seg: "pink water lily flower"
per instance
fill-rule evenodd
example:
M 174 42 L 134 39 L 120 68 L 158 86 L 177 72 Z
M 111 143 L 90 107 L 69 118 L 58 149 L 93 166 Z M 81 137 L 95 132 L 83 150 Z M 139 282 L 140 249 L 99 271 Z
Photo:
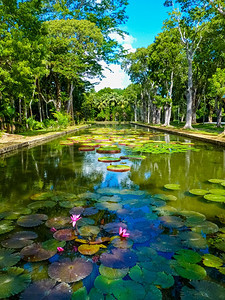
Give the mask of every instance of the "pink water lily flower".
M 75 226 L 77 221 L 81 219 L 80 215 L 72 215 L 71 217 L 71 221 L 70 224 L 71 222 L 74 228 Z
M 129 235 L 131 234 L 127 233 L 127 230 L 122 228 L 121 226 L 119 229 L 119 235 L 124 238 L 127 237 L 131 236 Z
M 54 233 L 57 231 L 56 228 L 53 227 L 49 230 Z
M 57 251 L 59 252 L 63 252 L 64 250 L 65 249 L 61 247 L 57 247 Z

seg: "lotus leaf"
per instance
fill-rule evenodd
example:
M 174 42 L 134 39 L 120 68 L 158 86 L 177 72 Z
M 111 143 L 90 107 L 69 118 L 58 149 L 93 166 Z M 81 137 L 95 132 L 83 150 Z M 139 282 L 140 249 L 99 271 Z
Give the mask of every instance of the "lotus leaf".
M 172 216 L 161 216 L 163 217 L 159 217 L 159 219 L 163 224 L 165 227 L 174 228 L 179 228 L 184 226 L 184 222 L 183 221 L 180 217 Z
M 90 300 L 105 300 L 105 298 L 103 294 L 97 289 L 95 287 L 91 289 L 89 295 L 88 295 Z
M 221 267 L 223 264 L 223 260 L 218 257 L 215 256 L 211 254 L 204 254 L 203 259 L 203 263 L 205 266 L 217 268 Z
M 174 284 L 174 279 L 172 275 L 169 275 L 164 272 L 158 272 L 157 275 L 157 277 L 155 281 L 154 282 L 155 285 L 165 289 L 172 287 Z
M 193 288 L 186 287 L 186 286 L 182 288 L 181 293 L 181 299 L 184 300 L 195 300 L 193 299 L 204 300 L 214 299 L 223 300 L 224 298 L 225 292 L 225 288 L 218 284 L 217 283 L 204 280 L 205 281 L 192 281 L 191 284 Z
M 16 227 L 12 225 L 12 221 L 7 220 L 4 220 L 0 221 L 0 234 L 3 234 L 11 231 Z
M 155 300 L 162 300 L 162 294 L 161 292 L 158 288 L 153 285 L 149 285 L 147 291 L 147 293 L 144 299 L 145 300 L 150 300 L 148 299 Z
M 19 260 L 20 262 L 20 255 L 17 253 L 12 253 L 15 251 L 8 249 L 0 249 L 0 268 L 10 267 L 15 265 Z
M 51 265 L 49 266 L 48 273 L 51 278 L 57 280 L 55 281 L 70 283 L 79 281 L 85 278 L 92 273 L 93 265 L 90 261 L 88 261 L 82 258 L 76 258 L 76 259 L 72 261 L 69 259 L 65 259 L 59 262 L 55 262 Z
M 22 216 L 17 220 L 17 224 L 23 227 L 34 227 L 40 225 L 45 221 L 48 219 L 47 215 L 41 214 L 33 214 L 31 215 Z
M 177 197 L 173 195 L 158 194 L 154 195 L 154 198 L 163 200 L 164 201 L 176 201 L 177 199 Z
M 77 290 L 77 291 L 72 294 L 71 300 L 84 300 L 88 299 L 87 291 L 85 287 L 81 287 L 81 288 Z
M 223 183 L 224 181 L 224 179 L 209 179 L 208 182 L 213 183 Z
M 101 264 L 99 268 L 99 270 L 100 274 L 107 278 L 112 280 L 113 279 L 120 279 L 124 277 L 128 274 L 129 268 L 115 269 L 108 267 L 105 266 Z
M 174 262 L 173 267 L 175 270 L 181 277 L 186 278 L 192 280 L 200 280 L 205 278 L 207 274 L 204 268 L 196 264 L 187 263 L 179 262 L 180 263 L 175 263 Z
M 129 272 L 129 275 L 131 279 L 137 282 L 142 283 L 143 281 L 143 273 L 141 268 L 137 265 L 133 267 L 132 267 Z
M 129 299 L 132 300 L 143 299 L 145 295 L 145 291 L 143 286 L 140 284 L 134 281 L 130 280 L 121 280 L 121 282 L 116 282 L 112 284 L 113 295 L 117 298 L 115 299 L 125 300 Z
M 200 262 L 202 258 L 197 252 L 190 250 L 186 249 L 182 249 L 182 250 L 177 251 L 174 256 L 175 259 L 180 263 L 189 263 L 194 264 Z
M 7 298 L 11 296 L 13 296 L 21 292 L 30 284 L 31 278 L 29 274 L 24 274 L 24 269 L 20 268 L 13 267 L 8 269 L 6 270 L 8 271 L 1 271 L 0 274 L 0 298 Z
M 111 294 L 113 290 L 113 285 L 115 285 L 115 283 L 120 283 L 121 286 L 122 284 L 122 280 L 120 279 L 114 280 L 116 279 L 110 279 L 106 277 L 102 276 L 104 275 L 98 275 L 100 276 L 96 277 L 94 284 L 95 288 L 102 292 L 104 294 Z
M 99 227 L 90 225 L 85 225 L 87 226 L 83 226 L 79 228 L 79 231 L 82 236 L 88 236 L 97 235 L 100 231 Z
M 75 233 L 73 229 L 62 229 L 57 231 L 56 231 L 53 236 L 53 237 L 59 241 L 67 241 L 74 240 L 77 236 L 76 237 Z
M 60 217 L 55 217 L 50 219 L 46 221 L 45 225 L 50 228 L 54 227 L 55 228 L 57 229 L 64 228 L 67 224 L 68 226 L 71 220 L 69 217 L 64 217 L 58 216 Z
M 42 245 L 43 249 L 53 251 L 57 250 L 57 247 L 63 247 L 67 244 L 66 243 L 65 241 L 59 241 L 55 239 L 52 239 L 48 240 L 42 243 Z
M 55 250 L 47 250 L 43 248 L 41 244 L 37 243 L 34 243 L 30 245 L 23 248 L 20 253 L 21 257 L 26 261 L 31 262 L 37 262 L 49 259 L 51 257 L 57 253 L 57 249 Z
M 121 165 L 111 165 L 107 167 L 108 172 L 109 171 L 116 172 L 125 172 L 130 171 L 130 167 L 129 166 Z
M 130 248 L 133 246 L 133 243 L 131 239 L 119 238 L 115 238 L 114 240 L 113 238 L 112 244 L 114 247 L 119 248 L 125 249 Z
M 93 255 L 99 251 L 101 246 L 102 245 L 94 245 L 82 244 L 84 245 L 80 245 L 78 248 L 78 250 L 81 254 L 86 255 Z
M 113 157 L 101 157 L 97 159 L 99 160 L 97 161 L 108 163 L 114 162 L 118 162 L 122 159 L 119 158 Z
M 110 252 L 106 252 L 104 253 L 100 256 L 100 260 L 103 265 L 107 267 L 118 269 L 130 267 L 134 266 L 136 264 L 137 258 L 136 254 L 133 251 L 129 250 L 125 250 L 118 248 L 114 249 L 113 248 L 110 254 Z
M 209 191 L 202 189 L 192 189 L 188 191 L 190 192 L 189 193 L 193 194 L 191 195 L 203 196 L 207 194 L 208 192 L 209 194 Z
M 169 190 L 180 190 L 180 185 L 178 184 L 168 184 L 164 185 L 164 187 L 165 188 Z
M 52 208 L 53 207 L 56 205 L 56 202 L 52 201 L 35 201 L 37 202 L 33 202 L 28 205 L 28 208 L 35 210 L 36 210 L 46 207 Z
M 21 296 L 21 300 L 31 300 L 29 299 L 36 300 L 44 299 L 53 300 L 55 299 L 60 300 L 67 300 L 71 299 L 71 289 L 69 285 L 65 283 L 61 283 L 57 284 L 54 280 L 50 279 L 46 279 L 44 280 L 38 281 L 32 284 L 23 292 Z
M 214 223 L 208 221 L 204 221 L 204 222 L 201 223 L 203 224 L 198 224 L 191 228 L 192 231 L 199 233 L 203 232 L 203 233 L 207 234 L 211 234 L 217 232 L 219 230 L 218 226 Z

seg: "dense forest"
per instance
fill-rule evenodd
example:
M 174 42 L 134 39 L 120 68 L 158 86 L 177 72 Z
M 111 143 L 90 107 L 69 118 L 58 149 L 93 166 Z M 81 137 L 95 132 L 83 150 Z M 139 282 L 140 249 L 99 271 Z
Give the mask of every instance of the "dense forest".
M 127 53 L 113 37 L 112 33 L 124 36 L 120 26 L 127 22 L 126 8 L 129 3 L 125 0 L 0 0 L 0 129 L 10 132 L 19 132 L 31 129 L 54 127 L 60 124 L 67 126 L 69 123 L 92 120 L 139 121 L 148 123 L 169 125 L 171 120 L 186 121 L 185 128 L 191 128 L 192 123 L 216 120 L 219 127 L 224 113 L 225 85 L 225 3 L 220 0 L 188 0 L 164 1 L 169 13 L 161 32 L 155 38 L 154 42 L 146 48 L 139 48 L 133 53 Z M 129 74 L 132 84 L 123 90 L 106 88 L 95 93 L 93 82 L 102 78 L 103 63 L 122 63 L 122 68 Z

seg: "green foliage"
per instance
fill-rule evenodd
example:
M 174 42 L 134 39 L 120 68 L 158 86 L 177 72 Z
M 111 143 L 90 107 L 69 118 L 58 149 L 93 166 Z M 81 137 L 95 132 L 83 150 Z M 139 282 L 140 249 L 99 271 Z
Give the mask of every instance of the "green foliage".
M 55 118 L 59 128 L 66 128 L 71 122 L 71 116 L 66 113 L 60 112 L 54 112 L 53 115 Z

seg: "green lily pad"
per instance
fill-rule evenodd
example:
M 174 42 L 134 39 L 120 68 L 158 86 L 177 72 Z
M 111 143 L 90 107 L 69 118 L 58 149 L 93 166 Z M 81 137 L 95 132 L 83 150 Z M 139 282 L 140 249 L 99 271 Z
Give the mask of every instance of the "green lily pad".
M 86 260 L 82 258 L 75 258 L 77 259 L 71 261 L 68 257 L 67 259 L 64 259 L 59 262 L 55 262 L 49 266 L 48 273 L 51 278 L 57 281 L 62 282 L 70 283 L 79 281 L 85 278 L 89 275 L 90 275 L 93 269 L 93 265 L 91 262 Z
M 198 233 L 190 231 L 185 231 L 187 232 L 181 232 L 180 231 L 179 236 L 182 241 L 182 244 L 186 247 L 194 249 L 206 249 L 208 246 L 206 239 L 205 240 L 201 234 L 202 233 Z
M 31 278 L 29 274 L 25 273 L 24 274 L 24 269 L 20 268 L 13 267 L 11 268 L 10 268 L 5 271 L 1 271 L 0 274 L 0 298 L 7 298 L 11 296 L 13 296 L 21 292 L 30 284 Z
M 97 289 L 95 287 L 91 289 L 88 295 L 88 296 L 90 300 L 105 300 L 105 298 L 103 294 L 102 292 L 101 294 L 101 291 Z M 107 300 L 109 300 L 108 298 Z
M 207 194 L 208 192 L 209 194 L 209 191 L 202 189 L 192 189 L 188 191 L 190 192 L 189 193 L 193 194 L 191 195 L 203 196 Z
M 132 267 L 129 272 L 129 275 L 131 279 L 137 282 L 142 283 L 143 281 L 143 273 L 141 268 L 137 265 L 133 267 Z
M 8 249 L 0 249 L 0 268 L 10 267 L 15 265 L 19 260 L 20 262 L 20 255 L 17 253 L 12 253 L 15 251 Z
M 223 179 L 209 179 L 208 182 L 213 183 L 223 183 L 225 180 Z
M 180 190 L 180 185 L 178 184 L 168 184 L 164 185 L 164 187 L 165 188 L 169 190 Z
M 159 199 L 165 201 L 176 201 L 177 199 L 177 197 L 173 195 L 160 194 L 156 194 L 155 196 L 154 194 L 154 198 Z
M 204 196 L 205 199 L 209 201 L 218 202 L 225 202 L 225 196 L 220 195 L 208 194 Z
M 43 249 L 53 251 L 57 250 L 57 247 L 64 247 L 66 243 L 65 241 L 59 241 L 55 239 L 51 239 L 49 240 L 48 240 L 42 243 L 42 245 Z
M 223 300 L 224 298 L 225 292 L 225 288 L 218 284 L 216 283 L 205 280 L 203 281 L 194 281 L 190 282 L 193 288 L 190 288 L 186 286 L 183 287 L 181 291 L 181 299 L 184 300 L 196 300 L 194 299 L 203 300 L 214 299 Z
M 17 210 L 12 212 L 4 218 L 8 220 L 13 220 L 18 219 L 18 218 L 21 214 L 24 215 L 31 214 L 32 210 L 31 212 L 31 209 L 27 208 L 20 208 L 22 209 L 17 209 Z
M 77 291 L 73 293 L 71 298 L 69 299 L 74 300 L 84 300 L 88 299 L 87 291 L 85 287 L 83 287 L 77 290 Z
M 136 264 L 137 258 L 136 254 L 133 251 L 125 249 L 116 248 L 111 251 L 112 252 L 107 252 L 103 253 L 100 257 L 100 260 L 103 265 L 107 267 L 119 269 L 124 268 L 132 267 Z
M 107 167 L 108 172 L 109 171 L 116 172 L 125 172 L 130 171 L 130 167 L 129 166 L 121 165 L 111 165 Z
M 56 204 L 56 202 L 52 201 L 35 201 L 37 202 L 33 202 L 28 205 L 28 208 L 35 210 L 36 210 L 47 207 L 47 208 L 51 208 L 55 206 Z
M 159 217 L 159 219 L 165 227 L 174 228 L 179 228 L 184 226 L 184 222 L 180 217 L 174 216 L 163 216 Z
M 158 272 L 157 275 L 157 277 L 155 281 L 154 282 L 155 285 L 165 289 L 172 287 L 174 284 L 174 279 L 172 275 L 168 274 L 167 274 L 164 272 Z
M 193 264 L 200 262 L 202 258 L 197 252 L 190 250 L 186 249 L 182 249 L 182 250 L 177 251 L 174 256 L 175 259 L 180 263 L 195 263 Z
M 173 266 L 175 270 L 181 277 L 186 278 L 192 280 L 200 280 L 205 278 L 207 274 L 204 268 L 196 264 L 186 263 L 174 263 Z
M 26 269 L 29 273 L 31 275 L 31 279 L 34 281 L 45 280 L 43 279 L 48 279 L 48 271 L 47 264 L 43 264 L 43 262 L 40 263 L 36 262 L 34 263 L 26 263 Z
M 118 162 L 122 159 L 119 158 L 113 157 L 101 157 L 97 159 L 99 160 L 97 161 L 108 163 L 114 162 Z
M 37 262 L 41 261 L 46 260 L 53 256 L 57 253 L 57 249 L 53 250 L 47 250 L 43 248 L 41 244 L 37 243 L 34 243 L 30 245 L 23 248 L 20 253 L 21 257 L 26 261 L 31 262 Z
M 99 268 L 99 270 L 100 274 L 107 278 L 112 280 L 113 279 L 120 279 L 124 277 L 128 274 L 129 268 L 115 269 L 108 267 L 105 266 L 101 264 Z
M 206 220 L 205 214 L 204 216 L 203 214 L 193 211 L 180 211 L 179 213 L 180 215 L 185 217 L 186 218 L 185 225 L 189 227 L 190 226 L 194 226 L 192 225 L 197 224 L 201 223 Z
M 43 192 L 41 193 L 35 194 L 30 197 L 31 199 L 32 200 L 45 201 L 52 197 L 53 195 L 54 197 L 54 193 L 52 192 Z
M 47 215 L 41 214 L 32 214 L 30 215 L 22 216 L 17 220 L 17 224 L 20 226 L 25 227 L 34 227 L 40 225 L 45 221 L 48 219 Z
M 145 291 L 144 286 L 134 281 L 128 280 L 121 280 L 119 283 L 119 281 L 112 284 L 113 295 L 117 298 L 115 299 L 125 300 L 129 299 L 132 300 L 139 299 L 143 299 L 145 295 Z
M 215 256 L 211 254 L 205 254 L 203 257 L 203 263 L 205 266 L 217 268 L 221 267 L 223 264 L 223 260 L 218 257 Z
M 104 294 L 111 294 L 112 292 L 112 288 L 116 281 L 117 282 L 121 283 L 122 280 L 120 279 L 114 280 L 116 279 L 110 279 L 102 275 L 98 275 L 100 276 L 96 277 L 94 284 L 95 288 L 102 292 Z
M 55 217 L 50 219 L 46 221 L 45 225 L 50 228 L 55 227 L 53 228 L 59 229 L 63 228 L 68 225 L 70 224 L 71 219 L 68 217 L 64 217 L 58 216 L 60 217 Z
M 90 225 L 85 225 L 87 226 L 83 226 L 79 228 L 80 235 L 85 236 L 87 236 L 98 235 L 98 234 L 100 231 L 99 227 Z
M 15 227 L 13 224 L 12 226 L 13 222 L 9 220 L 3 220 L 1 221 L 0 222 L 0 234 L 2 234 L 12 231 Z
M 118 248 L 127 249 L 132 247 L 133 245 L 133 241 L 130 239 L 117 238 L 113 239 L 111 243 L 114 247 Z
M 147 289 L 147 292 L 145 297 L 144 300 L 150 300 L 148 299 L 155 300 L 162 300 L 162 294 L 160 290 L 155 286 L 153 285 L 149 285 Z
M 152 248 L 158 251 L 165 252 L 175 252 L 181 249 L 182 247 L 180 241 L 180 239 L 175 236 L 172 236 L 162 235 L 156 239 L 155 240 L 151 245 Z
M 216 195 L 219 195 L 224 196 L 225 194 L 225 189 L 211 189 L 210 188 L 209 193 Z
M 217 232 L 219 230 L 218 226 L 214 223 L 208 221 L 204 221 L 204 222 L 201 223 L 203 224 L 199 224 L 193 225 L 195 226 L 190 229 L 193 231 L 199 233 L 203 232 L 203 233 L 207 234 L 211 234 Z

